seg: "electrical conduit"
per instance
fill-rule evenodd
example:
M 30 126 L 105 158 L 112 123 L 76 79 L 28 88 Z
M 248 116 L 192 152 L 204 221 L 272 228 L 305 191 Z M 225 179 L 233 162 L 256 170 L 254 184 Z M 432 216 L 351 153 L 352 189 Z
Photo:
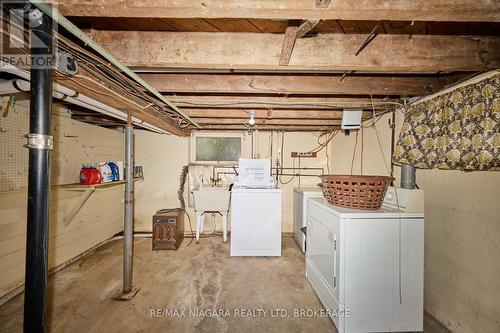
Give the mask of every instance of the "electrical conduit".
M 127 121 L 127 114 L 114 108 L 108 106 L 104 104 L 70 89 L 57 84 L 53 84 L 53 97 L 100 113 L 123 121 Z M 13 80 L 0 82 L 0 95 L 12 94 L 19 92 L 30 92 L 30 82 L 25 80 L 17 79 Z M 132 117 L 132 124 L 161 134 L 166 134 L 166 131 L 151 124 L 145 122 L 135 117 Z M 28 79 L 30 75 L 19 75 L 27 79 Z M 16 72 L 15 74 L 20 74 Z

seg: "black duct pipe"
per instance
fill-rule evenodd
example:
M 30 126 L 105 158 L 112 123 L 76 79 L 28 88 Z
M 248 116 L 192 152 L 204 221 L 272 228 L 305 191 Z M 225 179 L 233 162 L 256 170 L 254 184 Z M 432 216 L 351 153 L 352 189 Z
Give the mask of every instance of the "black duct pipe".
M 53 47 L 52 42 L 52 21 L 38 9 L 30 8 L 28 17 L 31 30 L 31 59 L 30 132 L 28 136 L 29 160 L 29 169 L 27 215 L 27 233 L 26 256 L 24 314 L 24 332 L 45 332 L 45 320 L 48 270 L 48 237 L 49 213 L 50 151 L 52 147 L 51 124 L 52 82 Z

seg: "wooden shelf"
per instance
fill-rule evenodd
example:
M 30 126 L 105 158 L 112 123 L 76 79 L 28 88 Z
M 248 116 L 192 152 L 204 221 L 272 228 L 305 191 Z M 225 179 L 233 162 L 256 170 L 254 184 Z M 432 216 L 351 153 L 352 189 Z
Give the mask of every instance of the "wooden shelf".
M 120 181 L 116 181 L 105 183 L 96 184 L 90 185 L 83 185 L 78 183 L 62 185 L 58 185 L 63 188 L 74 191 L 82 191 L 82 193 L 77 201 L 68 215 L 64 220 L 65 226 L 69 225 L 74 218 L 84 205 L 93 193 L 99 188 L 105 188 L 124 184 L 127 182 L 124 180 Z M 145 179 L 141 177 L 139 178 L 133 178 L 133 182 Z
M 88 185 L 84 185 L 77 183 L 59 185 L 60 187 L 68 189 L 78 189 L 83 190 L 90 189 L 103 188 L 110 187 L 118 185 L 125 184 L 126 182 L 125 180 L 121 180 L 119 181 L 115 181 L 104 183 Z M 134 178 L 133 181 L 137 181 L 145 179 L 142 177 L 139 178 Z

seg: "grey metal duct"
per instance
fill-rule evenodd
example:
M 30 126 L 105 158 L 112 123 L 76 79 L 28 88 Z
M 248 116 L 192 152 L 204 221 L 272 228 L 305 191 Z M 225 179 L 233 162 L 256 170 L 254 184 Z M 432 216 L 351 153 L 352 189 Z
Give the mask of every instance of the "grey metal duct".
M 413 166 L 405 164 L 401 164 L 401 188 L 409 189 L 413 189 L 415 188 L 416 180 L 416 168 Z

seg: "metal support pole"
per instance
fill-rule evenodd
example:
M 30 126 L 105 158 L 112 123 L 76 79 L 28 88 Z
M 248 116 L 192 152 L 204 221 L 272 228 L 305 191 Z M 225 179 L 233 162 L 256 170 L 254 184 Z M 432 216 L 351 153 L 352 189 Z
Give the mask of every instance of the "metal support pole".
M 134 148 L 133 141 L 133 127 L 131 124 L 127 124 L 125 131 L 125 198 L 124 225 L 124 239 L 123 284 L 123 293 L 128 293 L 132 291 L 132 281 L 133 259 L 133 228 L 134 206 L 134 188 L 133 179 L 134 159 L 133 152 Z
M 127 124 L 125 128 L 125 191 L 124 195 L 125 199 L 124 210 L 124 239 L 123 268 L 123 285 L 122 289 L 112 297 L 115 300 L 127 301 L 134 297 L 139 290 L 139 288 L 132 286 L 133 266 L 133 229 L 134 207 L 134 184 L 133 180 L 134 166 L 134 150 L 133 127 L 131 120 L 131 116 L 129 115 Z
M 32 64 L 31 68 L 30 113 L 30 133 L 28 137 L 29 163 L 27 217 L 26 265 L 25 272 L 24 325 L 24 332 L 45 332 L 45 320 L 48 270 L 48 237 L 49 213 L 50 151 L 52 147 L 51 124 L 52 92 L 52 72 L 51 65 L 46 61 L 51 61 L 53 53 L 51 20 L 36 9 L 30 11 L 31 47 Z

